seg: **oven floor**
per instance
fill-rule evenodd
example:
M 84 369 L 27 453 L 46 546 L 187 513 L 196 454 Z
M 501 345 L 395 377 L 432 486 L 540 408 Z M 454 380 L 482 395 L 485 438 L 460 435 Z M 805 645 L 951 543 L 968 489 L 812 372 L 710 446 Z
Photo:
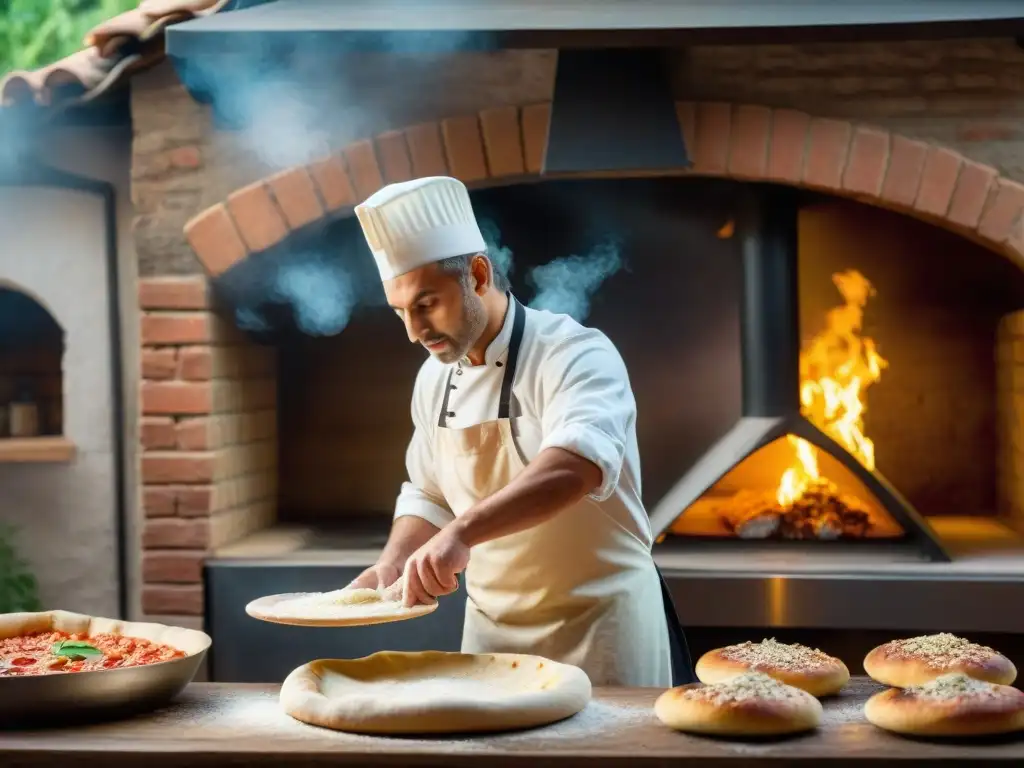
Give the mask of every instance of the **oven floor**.
M 1000 576 L 1024 578 L 1024 537 L 996 519 L 973 517 L 946 517 L 928 519 L 955 559 L 950 563 L 932 563 L 883 542 L 870 544 L 764 542 L 744 541 L 731 542 L 669 539 L 655 547 L 655 557 L 661 568 L 671 572 L 826 574 L 877 574 L 880 570 L 893 574 L 941 576 Z M 216 550 L 216 558 L 224 560 L 263 560 L 287 563 L 329 563 L 352 566 L 372 564 L 387 540 L 390 518 L 348 518 L 344 526 L 277 525 L 254 533 L 237 542 Z

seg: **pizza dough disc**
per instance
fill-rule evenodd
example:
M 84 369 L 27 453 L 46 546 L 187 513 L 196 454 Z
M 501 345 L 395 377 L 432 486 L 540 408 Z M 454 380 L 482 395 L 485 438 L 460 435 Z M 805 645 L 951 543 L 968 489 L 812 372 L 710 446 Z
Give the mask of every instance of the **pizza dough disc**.
M 399 592 L 390 590 L 381 591 L 364 588 L 346 588 L 326 593 L 285 593 L 261 597 L 247 604 L 246 613 L 254 618 L 269 622 L 292 625 L 329 627 L 358 626 L 392 622 L 415 618 L 429 614 L 437 609 L 437 602 L 404 607 Z
M 924 684 L 946 674 L 962 673 L 976 679 L 1008 686 L 1016 679 L 1017 671 L 1013 663 L 1006 657 L 992 648 L 977 644 L 948 633 L 940 633 L 891 641 L 876 647 L 867 654 L 863 663 L 865 671 L 876 682 L 899 688 Z
M 822 704 L 806 691 L 780 682 L 764 674 L 755 672 L 737 676 L 726 682 L 711 684 L 691 684 L 670 689 L 661 694 L 655 703 L 655 714 L 662 723 L 675 730 L 709 735 L 743 737 L 788 735 L 811 730 L 820 724 L 823 712 Z
M 864 704 L 864 713 L 867 720 L 879 728 L 907 735 L 954 737 L 996 735 L 1024 730 L 1024 692 L 1010 686 L 987 683 L 959 673 L 942 676 L 922 685 L 902 689 L 894 688 L 876 693 Z
M 591 697 L 591 683 L 585 672 L 577 667 L 556 662 L 538 656 L 514 654 L 470 654 L 431 651 L 425 652 L 381 652 L 356 660 L 317 660 L 297 668 L 284 680 L 280 696 L 281 707 L 287 715 L 308 724 L 355 733 L 406 735 L 518 730 L 550 724 L 568 718 L 584 709 Z
M 782 682 L 804 690 L 816 697 L 833 695 L 839 692 L 850 679 L 849 670 L 842 661 L 819 650 L 796 644 L 779 643 L 773 637 L 757 643 L 747 642 L 709 651 L 699 658 L 694 670 L 701 683 L 712 684 L 724 682 L 749 672 L 760 672 Z

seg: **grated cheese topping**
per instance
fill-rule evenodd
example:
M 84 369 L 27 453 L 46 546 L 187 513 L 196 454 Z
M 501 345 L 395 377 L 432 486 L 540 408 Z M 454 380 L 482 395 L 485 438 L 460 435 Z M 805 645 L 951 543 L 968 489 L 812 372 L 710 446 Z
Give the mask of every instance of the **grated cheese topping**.
M 998 652 L 989 647 L 974 643 L 949 633 L 939 633 L 933 635 L 929 635 L 893 641 L 883 646 L 889 655 L 905 660 L 919 660 L 925 662 L 929 667 L 938 668 L 959 664 L 982 664 L 988 662 L 995 656 L 999 656 Z
M 973 699 L 992 698 L 1003 694 L 1001 687 L 990 683 L 972 678 L 962 673 L 954 673 L 941 676 L 927 683 L 915 686 L 910 686 L 904 689 L 904 693 L 921 698 L 936 700 L 946 700 L 958 698 L 968 698 Z
M 717 705 L 724 705 L 757 700 L 782 701 L 795 701 L 804 699 L 808 696 L 801 690 L 780 682 L 773 678 L 758 672 L 749 672 L 725 682 L 699 686 L 683 691 L 683 698 L 702 701 Z
M 368 616 L 396 614 L 404 609 L 401 600 L 391 599 L 389 592 L 365 588 L 346 588 L 324 593 L 315 593 L 285 600 L 272 607 L 271 612 L 280 618 L 332 618 L 340 616 Z
M 749 641 L 723 649 L 722 656 L 727 659 L 748 665 L 753 670 L 771 668 L 789 670 L 796 672 L 809 672 L 836 665 L 836 659 L 818 649 L 796 644 L 781 643 L 772 638 L 756 643 Z

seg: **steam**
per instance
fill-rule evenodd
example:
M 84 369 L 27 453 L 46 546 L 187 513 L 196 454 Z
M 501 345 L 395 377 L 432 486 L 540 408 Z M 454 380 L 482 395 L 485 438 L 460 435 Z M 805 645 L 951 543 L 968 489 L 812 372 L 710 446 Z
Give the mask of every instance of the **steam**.
M 49 138 L 48 127 L 45 121 L 31 106 L 16 106 L 0 107 L 0 174 L 12 174 L 17 173 L 34 162 L 38 162 L 41 148 Z
M 290 303 L 294 307 L 296 324 L 305 333 L 315 336 L 328 336 L 340 333 L 347 325 L 357 301 L 357 294 L 350 275 L 336 262 L 331 262 L 314 253 L 311 259 L 296 262 L 290 261 L 282 265 L 278 272 L 272 291 L 273 300 Z
M 566 314 L 582 323 L 589 314 L 591 299 L 603 282 L 616 273 L 624 266 L 619 241 L 610 238 L 595 247 L 589 254 L 565 256 L 532 269 L 527 276 L 527 281 L 538 291 L 529 304 L 531 308 Z
M 425 33 L 413 40 L 418 50 L 401 47 L 387 34 L 374 41 L 374 53 L 359 52 L 344 46 L 325 59 L 322 52 L 302 51 L 287 54 L 288 63 L 255 49 L 234 67 L 209 69 L 190 61 L 186 79 L 213 104 L 215 114 L 229 125 L 231 145 L 242 149 L 272 172 L 311 163 L 355 139 L 376 134 L 386 127 L 411 122 L 417 113 L 432 114 L 429 94 L 416 92 L 402 103 L 395 103 L 388 87 L 397 77 L 427 83 L 434 63 L 440 73 L 448 55 L 466 44 L 466 37 Z M 263 260 L 249 259 L 238 265 L 239 274 L 222 276 L 226 296 L 234 306 L 236 323 L 244 330 L 261 334 L 274 332 L 282 321 L 290 320 L 299 331 L 312 336 L 332 336 L 344 331 L 358 307 L 384 304 L 381 281 L 358 228 L 354 233 L 332 232 L 328 240 L 308 241 L 306 250 L 275 254 Z M 567 256 L 530 270 L 524 278 L 535 294 L 529 306 L 569 315 L 581 323 L 589 315 L 593 297 L 604 282 L 623 267 L 618 240 L 609 238 L 584 254 Z M 512 249 L 502 243 L 500 230 L 494 220 L 482 218 L 479 222 L 491 260 L 510 278 L 515 267 Z
M 281 170 L 323 158 L 348 142 L 376 134 L 395 123 L 399 114 L 408 123 L 408 108 L 420 106 L 407 98 L 397 102 L 389 92 L 394 83 L 413 77 L 433 64 L 443 64 L 447 55 L 457 52 L 480 33 L 422 33 L 397 36 L 383 34 L 373 41 L 371 54 L 358 43 L 341 42 L 328 54 L 321 50 L 295 50 L 283 57 L 255 47 L 232 68 L 224 65 L 206 70 L 199 66 L 190 66 L 186 75 L 188 84 L 205 93 L 217 116 L 229 124 L 233 142 L 256 157 L 269 170 Z
M 322 126 L 322 115 L 318 115 L 311 98 L 303 98 L 302 91 L 295 84 L 280 80 L 254 81 L 236 89 L 219 89 L 216 99 L 217 108 L 223 116 L 240 129 L 232 136 L 241 146 L 256 156 L 271 169 L 280 170 L 296 165 L 306 164 L 330 154 L 333 144 L 330 134 Z M 348 123 L 359 123 L 358 112 L 346 116 Z M 332 109 L 330 117 L 336 120 L 344 117 Z
M 507 277 L 511 277 L 514 269 L 513 254 L 510 248 L 501 245 L 501 237 L 499 228 L 493 220 L 487 219 L 479 219 L 478 224 L 487 247 L 487 254 L 489 258 Z
M 331 336 L 340 333 L 348 324 L 354 311 L 360 303 L 369 305 L 375 303 L 380 287 L 377 275 L 361 275 L 360 268 L 369 256 L 362 260 L 348 247 L 329 248 L 323 247 L 268 258 L 251 258 L 218 279 L 218 288 L 234 308 L 235 322 L 241 330 L 259 334 L 276 332 L 287 314 L 292 324 L 303 333 L 312 336 Z

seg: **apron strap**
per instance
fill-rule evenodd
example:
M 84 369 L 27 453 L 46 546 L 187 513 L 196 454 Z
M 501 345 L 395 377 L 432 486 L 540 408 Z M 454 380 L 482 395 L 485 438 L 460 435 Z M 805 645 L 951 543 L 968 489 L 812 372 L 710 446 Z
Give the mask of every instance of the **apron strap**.
M 499 403 L 498 419 L 510 419 L 510 410 L 512 391 L 519 352 L 524 332 L 525 320 L 525 313 L 515 296 L 510 296 L 514 314 L 512 331 L 509 346 L 505 372 L 502 384 Z
M 697 682 L 683 628 L 677 614 L 668 584 L 660 570 L 655 566 L 660 580 L 665 614 L 668 627 L 671 663 L 672 688 Z
M 446 422 L 448 413 L 449 399 L 450 393 L 453 387 L 451 383 L 453 374 L 453 370 L 450 370 L 447 378 L 441 407 L 438 420 L 438 426 L 442 428 L 446 428 Z
M 510 406 L 517 362 L 525 327 L 525 312 L 515 297 L 509 294 L 510 302 L 510 308 L 513 313 L 513 324 L 509 344 L 507 362 L 500 392 L 498 419 L 506 419 L 510 417 Z M 450 393 L 453 387 L 451 383 L 454 369 L 450 369 L 446 382 L 444 393 L 438 420 L 438 426 L 446 429 Z

